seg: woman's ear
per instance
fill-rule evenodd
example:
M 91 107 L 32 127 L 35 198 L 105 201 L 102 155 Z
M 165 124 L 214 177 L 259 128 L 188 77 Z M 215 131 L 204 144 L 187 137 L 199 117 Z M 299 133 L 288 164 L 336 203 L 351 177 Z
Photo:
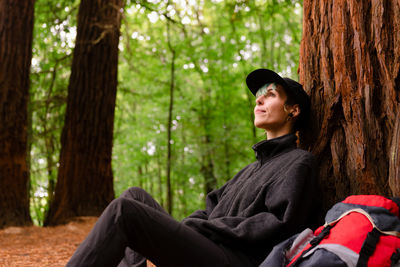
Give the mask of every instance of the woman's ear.
M 301 111 L 299 106 L 300 105 L 296 104 L 290 107 L 290 114 L 292 115 L 289 115 L 293 118 L 294 118 L 298 117 Z

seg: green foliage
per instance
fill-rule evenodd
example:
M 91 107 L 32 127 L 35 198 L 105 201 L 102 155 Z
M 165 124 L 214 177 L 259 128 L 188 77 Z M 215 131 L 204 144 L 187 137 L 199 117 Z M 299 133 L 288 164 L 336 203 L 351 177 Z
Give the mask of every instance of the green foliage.
M 221 185 L 255 158 L 250 146 L 264 137 L 260 131 L 253 137 L 252 112 L 254 99 L 249 96 L 245 83 L 246 74 L 257 67 L 268 67 L 295 78 L 298 61 L 299 41 L 301 37 L 301 7 L 298 3 L 286 1 L 176 1 L 169 3 L 162 1 L 137 2 L 127 4 L 122 29 L 120 53 L 119 84 L 115 131 L 113 166 L 115 177 L 117 195 L 130 186 L 140 186 L 151 192 L 161 203 L 165 203 L 167 127 L 171 55 L 166 36 L 168 22 L 171 26 L 172 46 L 177 53 L 175 78 L 176 90 L 173 115 L 175 119 L 172 137 L 173 146 L 172 175 L 175 199 L 174 216 L 180 219 L 204 204 L 204 198 L 202 168 L 206 168 L 205 157 L 211 161 L 213 174 L 217 179 L 217 184 Z
M 172 50 L 176 51 L 175 68 L 175 92 L 171 143 L 172 147 L 172 164 L 171 175 L 174 199 L 173 216 L 179 219 L 204 205 L 204 186 L 206 169 L 215 177 L 218 186 L 223 184 L 242 168 L 254 160 L 252 145 L 263 138 L 263 131 L 255 131 L 252 121 L 254 100 L 245 85 L 245 77 L 251 71 L 260 67 L 272 68 L 282 74 L 296 79 L 301 35 L 301 1 L 255 0 L 198 0 L 182 1 L 138 0 L 127 1 L 121 28 L 119 68 L 119 81 L 114 129 L 113 166 L 116 196 L 131 186 L 139 186 L 151 193 L 163 206 L 166 202 L 167 130 Z M 75 30 L 78 2 L 59 1 L 55 4 L 47 0 L 37 0 L 35 25 L 31 99 L 32 121 L 31 175 L 32 181 L 32 216 L 40 223 L 47 204 L 39 195 L 46 199 L 49 182 L 56 178 L 60 133 L 62 128 L 72 49 L 71 39 Z M 168 26 L 171 47 L 168 46 Z

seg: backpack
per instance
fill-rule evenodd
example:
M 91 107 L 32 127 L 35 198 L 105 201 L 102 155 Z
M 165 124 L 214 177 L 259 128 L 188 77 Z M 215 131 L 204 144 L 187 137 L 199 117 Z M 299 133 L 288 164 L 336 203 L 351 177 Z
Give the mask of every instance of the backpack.
M 400 266 L 400 223 L 398 199 L 391 199 L 376 195 L 354 195 L 348 197 L 343 201 L 336 204 L 326 213 L 325 224 L 314 231 L 307 229 L 275 246 L 260 267 L 275 267 L 284 266 L 291 267 L 330 266 L 334 267 L 389 266 Z

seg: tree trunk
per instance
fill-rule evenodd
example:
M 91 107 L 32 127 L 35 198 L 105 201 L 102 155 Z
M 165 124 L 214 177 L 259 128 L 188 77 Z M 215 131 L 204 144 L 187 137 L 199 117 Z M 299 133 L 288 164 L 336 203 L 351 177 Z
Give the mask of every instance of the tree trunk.
M 217 188 L 217 180 L 214 174 L 214 165 L 212 157 L 211 140 L 211 136 L 207 131 L 209 130 L 205 129 L 205 136 L 202 136 L 202 144 L 203 148 L 201 160 L 201 166 L 200 171 L 204 178 L 204 194 L 206 195 L 212 191 L 213 190 Z M 202 125 L 206 128 L 208 126 L 204 125 Z M 207 121 L 204 123 L 208 123 Z
M 53 225 L 65 222 L 73 216 L 98 216 L 114 197 L 113 182 L 111 163 L 114 114 L 116 95 L 119 32 L 123 0 L 83 0 L 80 5 L 78 17 L 77 33 L 68 92 L 66 116 L 61 138 L 60 165 L 54 199 L 50 206 L 49 212 L 46 218 L 45 225 Z
M 170 30 L 170 23 L 168 20 L 167 25 L 167 32 L 168 46 L 171 53 L 171 61 L 169 97 L 170 95 L 169 104 L 168 114 L 167 131 L 167 187 L 167 210 L 169 214 L 172 214 L 173 206 L 173 189 L 171 183 L 171 178 L 172 156 L 172 149 L 171 145 L 172 139 L 172 124 L 173 108 L 174 102 L 175 80 L 175 66 L 176 52 L 174 48 L 171 43 Z
M 313 109 L 315 116 L 315 142 L 309 147 L 318 158 L 319 173 L 324 193 L 323 200 L 325 209 L 330 207 L 333 203 L 351 194 L 381 194 L 391 196 L 400 196 L 400 158 L 399 154 L 400 138 L 400 0 L 382 1 L 358 0 L 318 1 L 304 0 L 303 36 L 300 54 L 300 81 L 311 95 Z
M 158 188 L 157 192 L 160 205 L 163 207 L 164 207 L 163 185 L 162 172 L 162 168 L 161 155 L 157 154 L 157 164 L 158 184 Z
M 214 173 L 214 167 L 213 156 L 214 152 L 212 146 L 212 137 L 210 129 L 211 115 L 211 110 L 212 106 L 210 105 L 211 99 L 209 93 L 212 90 L 208 87 L 201 90 L 201 102 L 200 106 L 201 108 L 199 116 L 199 128 L 201 128 L 203 132 L 200 138 L 201 142 L 201 154 L 200 171 L 204 178 L 204 195 L 206 195 L 217 187 L 217 179 Z
M 0 228 L 12 225 L 30 225 L 32 222 L 29 211 L 29 180 L 27 158 L 27 135 L 28 111 L 27 107 L 29 96 L 29 75 L 32 56 L 32 39 L 34 8 L 34 0 L 21 1 L 3 0 L 0 4 L 0 186 L 1 190 L 0 199 Z

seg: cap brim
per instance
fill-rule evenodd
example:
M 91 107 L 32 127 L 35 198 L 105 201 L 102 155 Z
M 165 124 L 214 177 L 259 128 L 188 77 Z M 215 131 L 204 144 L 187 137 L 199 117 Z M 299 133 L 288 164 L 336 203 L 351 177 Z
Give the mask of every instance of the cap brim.
M 282 85 L 283 87 L 287 87 L 287 84 L 282 77 L 273 71 L 272 71 L 268 69 L 257 69 L 252 72 L 248 75 L 246 79 L 246 83 L 253 95 L 256 95 L 256 92 L 264 85 L 268 83 L 276 83 Z

